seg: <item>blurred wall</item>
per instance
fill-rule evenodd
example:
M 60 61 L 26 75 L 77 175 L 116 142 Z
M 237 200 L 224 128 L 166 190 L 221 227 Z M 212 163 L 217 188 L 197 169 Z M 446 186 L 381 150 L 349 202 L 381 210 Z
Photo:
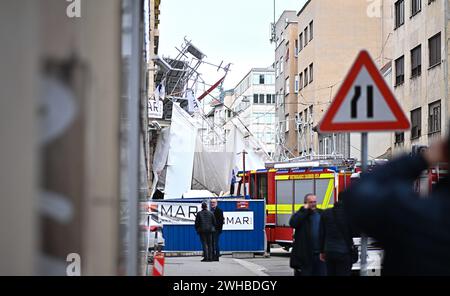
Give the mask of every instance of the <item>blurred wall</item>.
M 33 0 L 24 0 L 18 1 L 8 0 L 0 2 L 0 130 L 0 263 L 0 275 L 30 275 L 34 273 L 36 255 L 37 237 L 36 229 L 37 216 L 35 210 L 38 185 L 37 159 L 37 138 L 38 128 L 36 124 L 38 111 L 36 98 L 37 90 L 38 53 L 35 49 L 37 30 L 37 18 L 38 2 Z
M 81 275 L 115 275 L 121 273 L 119 241 L 120 136 L 121 42 L 121 0 L 81 0 L 81 18 L 68 18 L 66 11 L 70 2 L 58 0 L 1 0 L 0 5 L 0 107 L 1 129 L 0 206 L 0 275 L 30 275 L 34 274 L 65 275 L 68 263 L 66 259 L 69 253 L 78 253 L 81 258 Z

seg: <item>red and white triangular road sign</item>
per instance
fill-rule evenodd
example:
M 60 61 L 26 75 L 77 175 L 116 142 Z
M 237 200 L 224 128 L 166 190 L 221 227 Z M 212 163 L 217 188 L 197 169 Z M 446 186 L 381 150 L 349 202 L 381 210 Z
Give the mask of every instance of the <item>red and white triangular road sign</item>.
M 361 51 L 330 106 L 323 118 L 319 126 L 319 131 L 324 133 L 343 132 L 357 132 L 380 131 L 404 130 L 409 129 L 410 125 L 404 113 L 367 51 Z

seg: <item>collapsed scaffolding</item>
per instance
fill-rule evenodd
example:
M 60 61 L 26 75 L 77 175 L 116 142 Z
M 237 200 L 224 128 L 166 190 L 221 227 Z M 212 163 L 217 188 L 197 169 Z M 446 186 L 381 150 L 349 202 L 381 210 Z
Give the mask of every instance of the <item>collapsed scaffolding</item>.
M 157 56 L 152 59 L 158 67 L 155 81 L 157 86 L 152 99 L 163 101 L 163 113 L 161 118 L 155 120 L 149 119 L 149 131 L 154 133 L 154 137 L 156 142 L 151 166 L 153 171 L 152 190 L 149 198 L 182 198 L 186 192 L 192 189 L 205 189 L 218 195 L 227 193 L 233 171 L 237 173 L 240 167 L 237 152 L 244 150 L 258 150 L 253 148 L 258 145 L 255 141 L 249 141 L 245 132 L 234 123 L 235 131 L 225 136 L 223 132 L 223 127 L 209 121 L 205 109 L 214 109 L 209 104 L 213 102 L 223 102 L 223 85 L 231 65 L 223 62 L 217 65 L 205 60 L 206 55 L 195 46 L 185 37 L 181 47 L 176 49 L 178 53 L 175 58 L 162 58 Z M 202 65 L 213 67 L 219 72 L 223 72 L 223 76 L 213 84 L 207 84 L 202 77 L 200 69 Z M 202 132 L 206 130 L 217 135 L 220 140 L 220 147 L 206 147 L 205 138 L 198 133 L 199 128 Z M 250 165 L 246 167 L 262 168 L 266 159 L 259 153 L 253 153 L 249 158 Z M 214 96 L 212 92 L 218 92 L 219 96 Z

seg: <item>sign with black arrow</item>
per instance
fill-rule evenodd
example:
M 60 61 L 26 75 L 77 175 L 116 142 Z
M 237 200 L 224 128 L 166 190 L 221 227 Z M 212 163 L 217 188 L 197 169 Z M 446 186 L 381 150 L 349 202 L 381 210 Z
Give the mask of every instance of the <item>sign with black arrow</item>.
M 381 131 L 404 130 L 408 129 L 410 126 L 409 122 L 384 79 L 378 70 L 367 51 L 361 51 L 326 113 L 319 126 L 319 131 L 324 133 Z

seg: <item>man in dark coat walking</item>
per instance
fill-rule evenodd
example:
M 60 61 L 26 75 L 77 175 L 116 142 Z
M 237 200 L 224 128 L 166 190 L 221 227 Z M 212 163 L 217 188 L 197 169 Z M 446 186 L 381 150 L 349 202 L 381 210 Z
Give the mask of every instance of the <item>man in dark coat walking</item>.
M 364 175 L 344 193 L 345 197 L 345 209 L 353 223 L 368 235 L 377 239 L 385 249 L 382 275 L 450 275 L 450 187 L 448 179 L 442 180 L 427 198 L 421 197 L 413 191 L 413 184 L 423 171 L 439 163 L 448 162 L 449 158 L 449 143 L 442 141 L 432 145 L 422 154 L 402 157 L 378 168 L 372 172 Z
M 197 213 L 195 223 L 195 228 L 200 238 L 202 244 L 203 252 L 203 257 L 202 262 L 208 262 L 213 260 L 213 253 L 212 236 L 215 231 L 216 227 L 216 221 L 213 213 L 207 209 L 208 207 L 207 203 L 203 202 L 201 211 Z
M 294 241 L 290 261 L 290 265 L 294 270 L 294 275 L 299 276 L 321 276 L 326 275 L 326 271 L 325 264 L 320 259 L 320 243 L 319 239 L 320 229 L 320 222 L 322 211 L 316 207 L 317 203 L 317 199 L 315 195 L 310 193 L 305 195 L 304 202 L 304 206 L 292 216 L 289 223 L 292 228 L 294 228 Z
M 320 236 L 320 242 L 321 250 L 320 259 L 326 263 L 327 271 L 327 276 L 350 276 L 352 268 L 352 256 L 351 256 L 353 244 L 352 231 L 343 207 L 343 199 L 341 198 L 333 207 L 324 211 L 321 217 Z
M 212 199 L 211 202 L 211 210 L 214 215 L 216 222 L 216 227 L 212 237 L 213 237 L 212 243 L 213 247 L 213 261 L 219 261 L 220 253 L 220 248 L 219 243 L 220 235 L 222 232 L 224 221 L 224 217 L 223 212 L 217 205 L 217 199 Z

